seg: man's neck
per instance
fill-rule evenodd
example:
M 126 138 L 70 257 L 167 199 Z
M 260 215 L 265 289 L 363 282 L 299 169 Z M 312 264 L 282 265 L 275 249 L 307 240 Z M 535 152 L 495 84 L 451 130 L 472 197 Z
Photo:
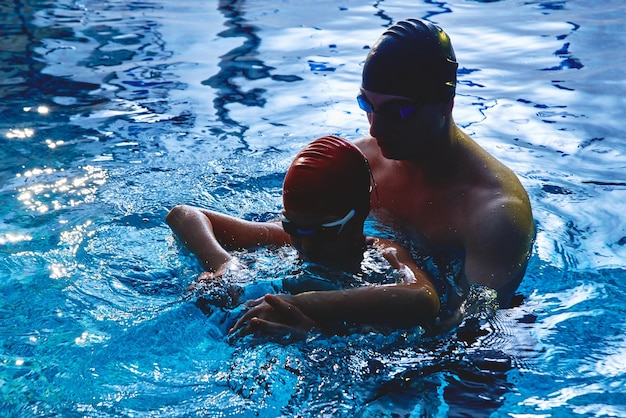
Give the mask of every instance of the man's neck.
M 422 178 L 429 183 L 438 183 L 445 182 L 457 175 L 460 163 L 460 158 L 462 154 L 463 142 L 462 138 L 463 134 L 452 121 L 449 126 L 442 130 L 442 135 L 433 142 L 438 145 L 431 148 L 428 153 L 409 160 L 401 160 L 397 162 L 407 170 L 414 173 L 414 175 Z

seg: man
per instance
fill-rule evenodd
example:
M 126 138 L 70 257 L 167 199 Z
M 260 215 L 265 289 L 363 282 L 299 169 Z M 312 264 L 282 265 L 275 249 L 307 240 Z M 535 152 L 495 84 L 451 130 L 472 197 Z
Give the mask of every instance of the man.
M 378 186 L 379 199 L 373 199 L 373 209 L 400 222 L 414 239 L 424 242 L 432 249 L 461 249 L 463 266 L 462 289 L 474 283 L 496 289 L 500 307 L 507 307 L 524 274 L 534 240 L 534 222 L 528 195 L 514 173 L 482 148 L 455 124 L 452 115 L 455 91 L 457 62 L 449 37 L 441 28 L 423 20 L 409 19 L 397 23 L 385 31 L 368 54 L 363 68 L 361 92 L 358 98 L 359 106 L 367 112 L 371 136 L 355 142 L 368 158 Z
M 529 198 L 515 174 L 466 135 L 454 122 L 452 114 L 456 83 L 457 61 L 449 38 L 442 28 L 414 18 L 396 23 L 384 32 L 368 54 L 363 69 L 361 91 L 357 99 L 360 107 L 366 111 L 370 125 L 370 137 L 355 142 L 369 160 L 379 194 L 372 199 L 372 208 L 382 221 L 391 220 L 401 225 L 414 239 L 436 252 L 461 253 L 462 273 L 455 285 L 464 291 L 460 298 L 449 297 L 447 310 L 452 316 L 443 320 L 452 325 L 459 316 L 453 312 L 461 303 L 473 283 L 496 289 L 500 308 L 508 306 L 524 275 L 534 242 L 535 230 Z M 287 300 L 271 297 L 247 312 L 237 326 L 251 332 L 272 333 L 286 325 L 293 327 L 305 316 L 298 307 Z

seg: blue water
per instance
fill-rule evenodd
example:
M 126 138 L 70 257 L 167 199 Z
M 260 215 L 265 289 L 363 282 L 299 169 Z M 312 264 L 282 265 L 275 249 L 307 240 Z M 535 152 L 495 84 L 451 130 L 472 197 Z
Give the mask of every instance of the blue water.
M 626 214 L 626 160 L 622 126 L 626 116 L 626 8 L 621 0 L 503 1 L 230 1 L 14 0 L 0 4 L 0 200 L 0 416 L 40 416 L 426 416 L 517 417 L 626 416 Z M 536 247 L 520 291 L 524 298 L 519 306 L 494 313 L 483 305 L 453 334 L 426 340 L 415 330 L 325 338 L 315 334 L 303 342 L 225 339 L 219 314 L 206 315 L 186 296 L 185 287 L 202 271 L 195 259 L 175 242 L 163 218 L 176 203 L 200 205 L 255 220 L 279 213 L 281 179 L 294 153 L 318 135 L 337 134 L 353 140 L 367 134 L 367 121 L 355 103 L 363 57 L 386 25 L 406 17 L 428 18 L 444 27 L 452 39 L 460 64 L 455 119 L 479 143 L 512 168 L 529 191 L 538 227 Z M 295 253 L 265 251 L 248 255 L 251 277 L 259 281 L 282 278 Z

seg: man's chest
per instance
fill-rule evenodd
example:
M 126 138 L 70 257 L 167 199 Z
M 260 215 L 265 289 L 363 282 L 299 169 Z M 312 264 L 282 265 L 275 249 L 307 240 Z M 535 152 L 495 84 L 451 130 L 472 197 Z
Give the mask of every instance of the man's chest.
M 374 205 L 386 210 L 390 215 L 398 220 L 413 232 L 422 236 L 434 245 L 449 246 L 458 246 L 463 239 L 468 212 L 468 203 L 467 192 L 460 187 L 452 188 L 438 188 L 417 183 L 404 182 L 390 185 L 379 190 L 380 198 L 380 203 Z

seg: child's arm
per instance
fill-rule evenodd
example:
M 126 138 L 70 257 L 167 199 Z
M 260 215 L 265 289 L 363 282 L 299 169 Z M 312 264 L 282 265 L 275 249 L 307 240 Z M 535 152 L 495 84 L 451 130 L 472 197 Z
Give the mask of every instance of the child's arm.
M 256 246 L 289 244 L 289 235 L 284 232 L 279 223 L 261 222 L 251 222 L 217 212 L 186 205 L 180 205 L 173 208 L 166 217 L 166 221 L 173 231 L 190 251 L 199 259 L 206 270 L 220 276 L 232 258 L 227 251 L 235 249 L 250 248 Z

